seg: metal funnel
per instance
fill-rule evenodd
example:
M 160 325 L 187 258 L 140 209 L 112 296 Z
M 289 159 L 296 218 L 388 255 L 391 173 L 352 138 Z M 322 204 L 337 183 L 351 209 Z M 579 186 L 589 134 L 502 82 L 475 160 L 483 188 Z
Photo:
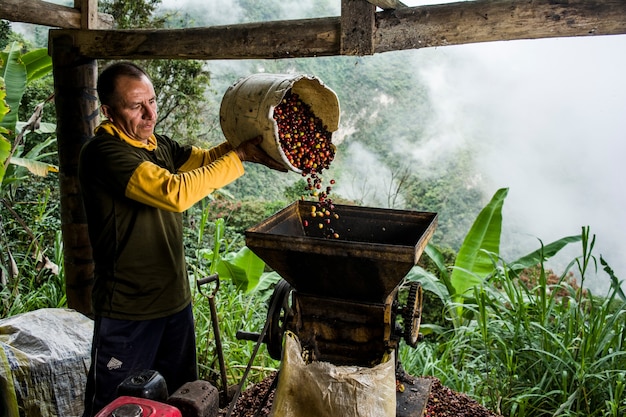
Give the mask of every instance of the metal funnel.
M 437 221 L 437 213 L 337 205 L 334 211 L 340 218 L 333 221 L 332 227 L 340 235 L 338 239 L 324 238 L 316 227 L 304 228 L 302 219 L 309 219 L 313 202 L 297 201 L 245 231 L 246 245 L 262 259 L 298 292 L 324 297 L 364 302 L 383 303 L 417 262 L 427 243 L 434 233 Z

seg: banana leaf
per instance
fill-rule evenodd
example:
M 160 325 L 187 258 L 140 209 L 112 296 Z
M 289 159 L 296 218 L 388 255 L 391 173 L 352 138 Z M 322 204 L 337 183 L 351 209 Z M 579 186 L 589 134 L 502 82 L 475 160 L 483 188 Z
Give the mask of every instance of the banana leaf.
M 0 122 L 4 117 L 7 113 L 8 113 L 10 109 L 7 102 L 6 101 L 6 86 L 4 78 L 0 76 Z M 1 133 L 8 133 L 5 128 L 4 130 L 6 131 L 0 132 Z
M 265 268 L 265 263 L 248 248 L 243 246 L 237 253 L 230 252 L 220 259 L 217 265 L 217 271 L 221 279 L 231 279 L 236 286 L 238 290 L 245 292 L 249 292 L 257 286 Z
M 475 286 L 481 284 L 483 280 L 494 272 L 494 257 L 499 257 L 502 222 L 502 209 L 504 201 L 508 193 L 508 188 L 502 188 L 495 193 L 488 205 L 482 209 L 465 238 L 461 246 L 450 277 L 450 282 L 456 296 L 462 296 Z
M 10 154 L 11 146 L 10 142 L 3 137 L 1 133 L 0 134 L 0 184 L 2 184 L 6 170 L 5 169 L 5 162 Z M 3 130 L 0 127 L 0 132 Z
M 59 172 L 58 168 L 54 165 L 43 162 L 24 158 L 14 157 L 9 161 L 14 165 L 21 166 L 26 168 L 29 172 L 33 174 L 41 177 L 45 177 L 50 172 Z
M 16 124 L 18 119 L 18 109 L 26 87 L 27 81 L 27 72 L 26 67 L 21 59 L 22 56 L 19 43 L 14 42 L 2 52 L 0 52 L 0 76 L 5 80 L 6 94 L 6 104 L 9 111 L 0 122 L 0 126 L 5 128 L 14 133 L 16 128 Z
M 573 236 L 565 237 L 544 246 L 542 244 L 541 248 L 526 255 L 509 264 L 509 269 L 514 272 L 518 273 L 525 269 L 542 263 L 555 255 L 568 244 L 581 241 L 583 235 L 575 235 Z
M 27 83 L 29 83 L 45 76 L 52 72 L 52 60 L 48 53 L 47 48 L 40 48 L 26 53 L 22 55 L 21 59 L 26 69 Z

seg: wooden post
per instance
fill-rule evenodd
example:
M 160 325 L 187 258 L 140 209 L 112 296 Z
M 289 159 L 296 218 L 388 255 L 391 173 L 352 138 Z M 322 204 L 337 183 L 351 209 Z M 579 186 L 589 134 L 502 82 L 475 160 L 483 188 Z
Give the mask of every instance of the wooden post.
M 91 315 L 91 293 L 94 267 L 91 247 L 88 235 L 87 223 L 77 175 L 78 161 L 80 150 L 85 141 L 91 137 L 98 121 L 98 106 L 96 89 L 97 73 L 97 62 L 93 59 L 87 59 L 76 54 L 76 49 L 71 36 L 50 36 L 49 52 L 52 58 L 57 119 L 57 138 L 58 144 L 61 218 L 64 247 L 64 266 L 66 281 L 66 291 L 68 307 L 87 315 Z
M 340 55 L 358 55 L 356 56 L 371 55 L 374 53 L 374 44 L 375 16 L 376 6 L 364 0 L 342 0 L 341 5 L 341 22 Z
M 97 10 L 98 0 L 75 0 L 75 8 L 79 8 L 81 12 L 81 29 L 98 29 L 98 14 Z

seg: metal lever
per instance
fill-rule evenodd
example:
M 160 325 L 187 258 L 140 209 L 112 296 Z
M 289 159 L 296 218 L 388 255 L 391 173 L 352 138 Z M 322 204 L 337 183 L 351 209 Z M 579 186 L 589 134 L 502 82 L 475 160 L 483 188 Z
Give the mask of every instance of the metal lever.
M 215 273 L 204 278 L 198 279 L 196 283 L 199 292 L 203 295 L 208 298 L 211 314 L 212 327 L 214 333 L 220 369 L 220 374 L 222 382 L 223 396 L 224 403 L 229 403 L 228 392 L 228 387 L 226 371 L 219 327 L 217 311 L 215 301 L 215 296 L 219 289 L 219 275 Z M 216 283 L 215 287 L 210 295 L 204 294 L 201 287 L 212 282 Z

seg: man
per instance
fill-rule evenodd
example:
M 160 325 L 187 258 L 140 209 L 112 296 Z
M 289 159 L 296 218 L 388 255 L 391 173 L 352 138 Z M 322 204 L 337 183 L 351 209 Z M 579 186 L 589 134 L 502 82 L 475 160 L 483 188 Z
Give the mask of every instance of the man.
M 150 78 L 143 69 L 131 63 L 119 62 L 106 67 L 99 77 L 97 88 L 102 112 L 107 119 L 96 128 L 95 136 L 82 148 L 79 165 L 79 177 L 86 211 L 95 267 L 95 279 L 92 294 L 94 333 L 90 368 L 86 387 L 84 416 L 93 416 L 114 399 L 118 385 L 134 371 L 149 369 L 158 371 L 165 378 L 170 395 L 186 382 L 197 380 L 196 349 L 190 290 L 184 257 L 182 212 L 212 192 L 232 182 L 244 173 L 243 161 L 260 163 L 274 169 L 286 171 L 259 148 L 260 137 L 244 142 L 234 150 L 227 142 L 206 151 L 190 146 L 183 146 L 167 137 L 153 133 L 157 117 L 156 95 Z

